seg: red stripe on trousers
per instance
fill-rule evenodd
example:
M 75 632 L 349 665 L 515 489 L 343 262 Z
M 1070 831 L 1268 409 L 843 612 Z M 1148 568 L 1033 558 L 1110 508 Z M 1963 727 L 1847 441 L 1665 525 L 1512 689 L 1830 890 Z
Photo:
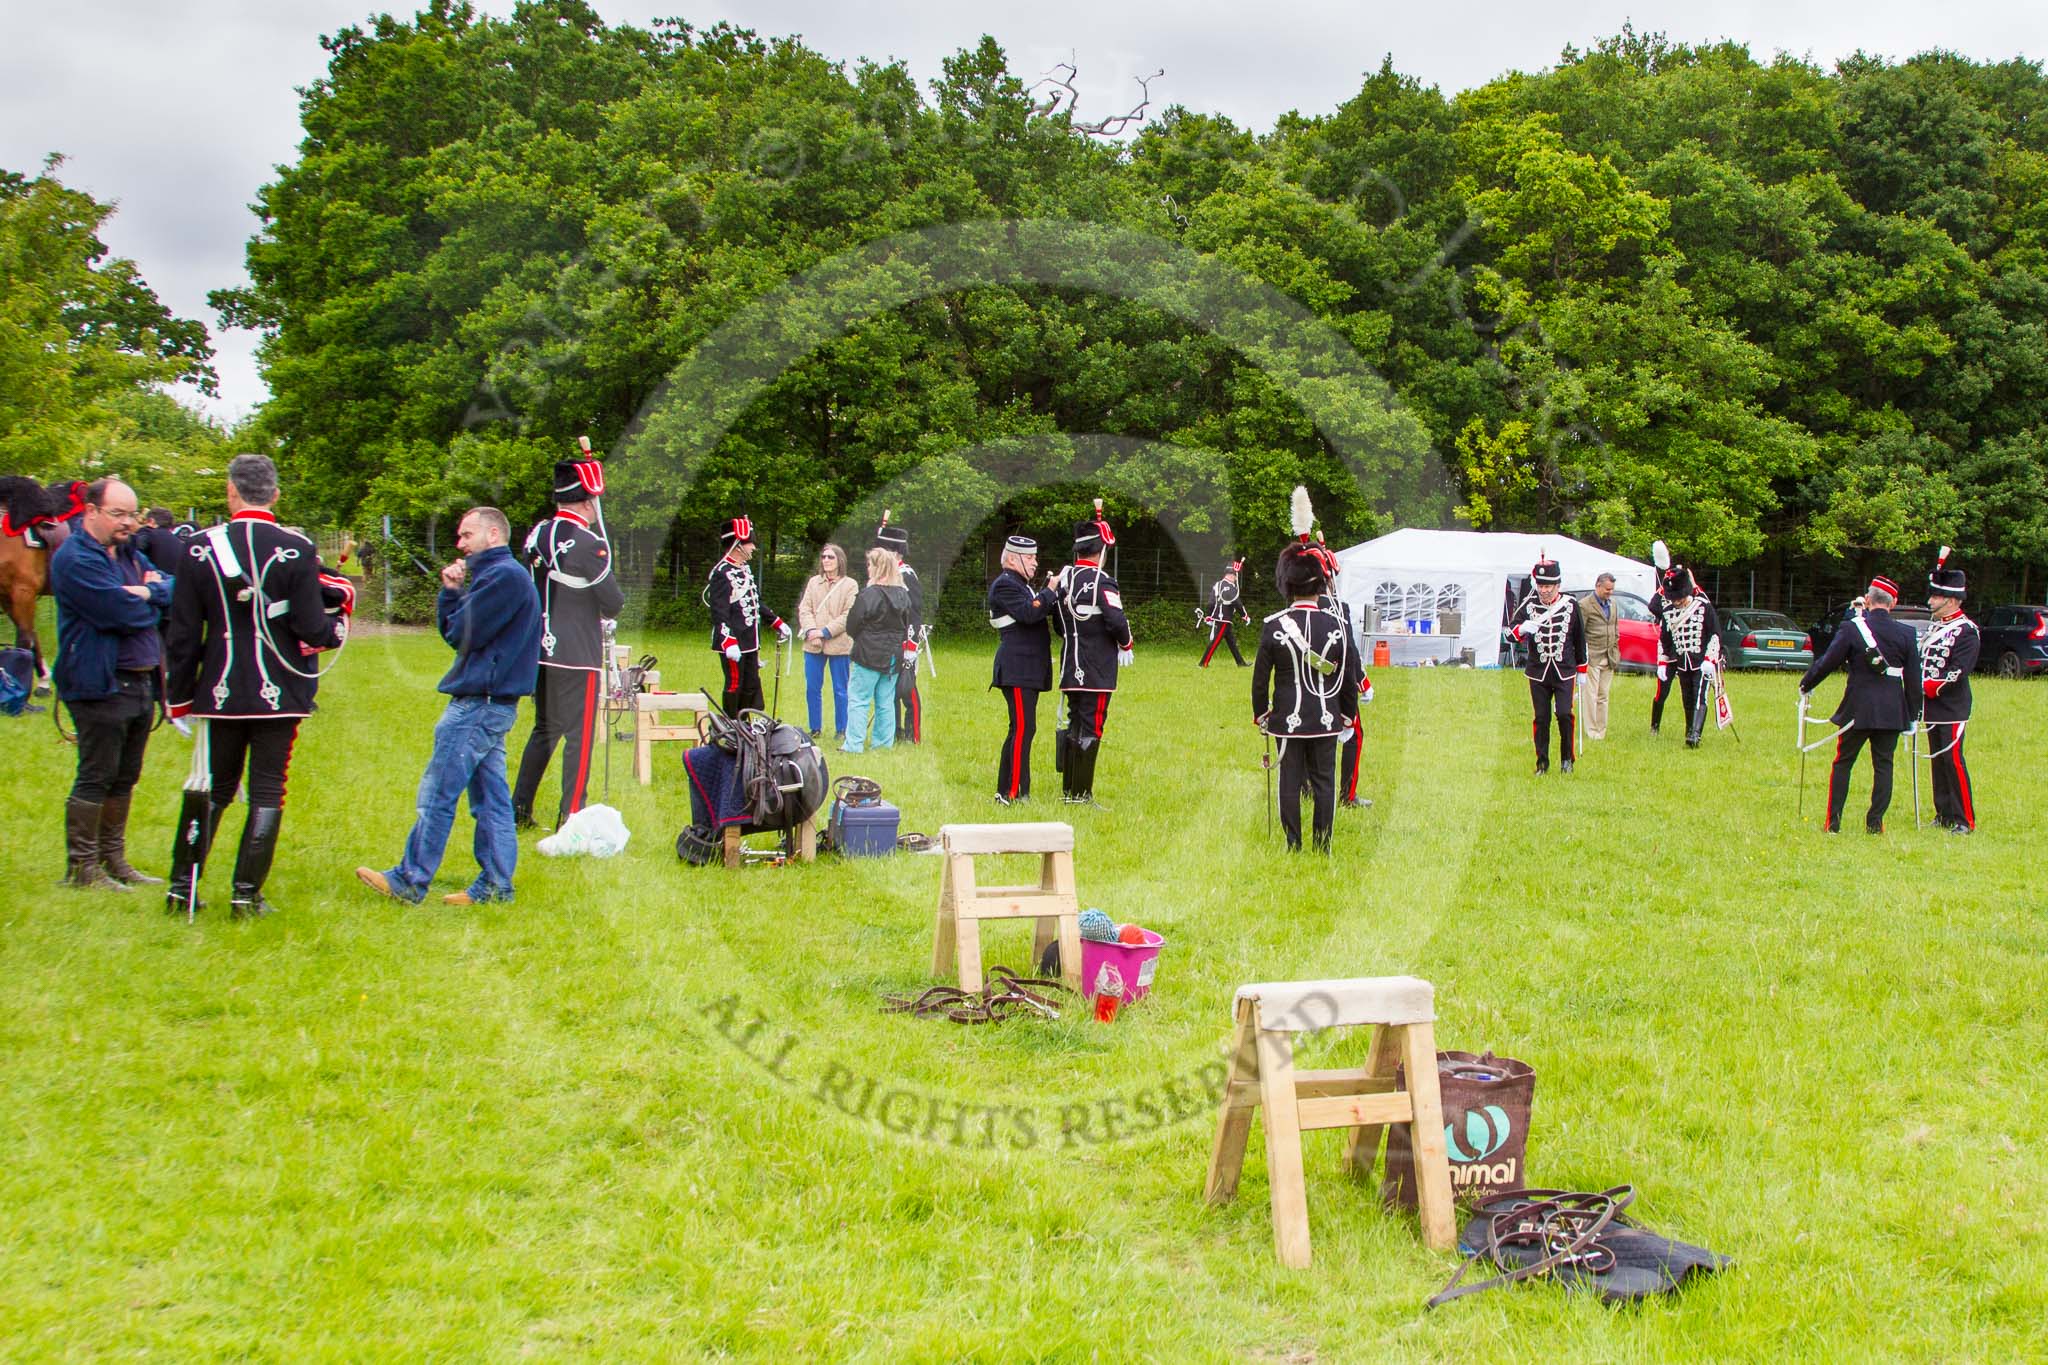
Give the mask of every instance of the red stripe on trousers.
M 583 807 L 587 789 L 592 734 L 597 695 L 597 673 L 586 673 L 586 690 L 582 734 L 577 773 L 571 792 L 569 813 L 573 814 Z
M 278 809 L 282 810 L 284 803 L 292 754 L 295 748 L 298 731 L 296 725 L 288 742 L 287 749 L 279 776 L 279 788 Z
M 1835 780 L 1836 768 L 1831 765 L 1829 784 L 1828 806 L 1823 818 L 1823 826 L 1824 830 L 1831 826 L 1834 820 L 1835 802 Z M 1835 745 L 1835 761 L 1838 766 L 1841 756 L 1844 732 L 1838 732 Z
M 1354 748 L 1352 760 L 1346 775 L 1345 799 L 1355 799 L 1359 770 L 1362 763 L 1362 718 L 1354 716 L 1352 723 L 1353 732 L 1358 742 Z
M 1201 662 L 1201 667 L 1207 667 L 1214 655 L 1223 636 L 1224 627 L 1219 625 L 1215 630 L 1207 650 Z
M 1975 825 L 1973 805 L 1967 773 L 1963 764 L 1961 744 L 1962 728 L 1957 726 L 1951 748 L 1951 755 L 1962 803 L 1965 826 L 1973 830 Z
M 1098 698 L 1094 726 L 1094 737 L 1099 739 L 1103 736 L 1106 719 L 1106 708 L 1109 694 L 1103 693 L 1097 693 Z
M 1024 719 L 1021 701 L 1022 688 L 1011 688 L 1010 692 L 1013 708 L 1013 739 L 1011 757 L 1010 788 L 1008 794 L 1013 799 L 1018 795 L 1021 782 L 1021 752 L 1024 741 Z

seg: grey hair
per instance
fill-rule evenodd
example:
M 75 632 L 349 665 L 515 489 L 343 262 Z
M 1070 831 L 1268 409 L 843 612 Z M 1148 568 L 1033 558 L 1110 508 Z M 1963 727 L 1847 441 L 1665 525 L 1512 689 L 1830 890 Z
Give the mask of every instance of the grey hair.
M 1595 586 L 1596 587 L 1603 583 L 1614 583 L 1616 580 L 1615 575 L 1609 572 L 1602 572 L 1596 577 Z
M 233 456 L 228 466 L 229 481 L 243 501 L 256 507 L 267 507 L 276 501 L 278 494 L 277 470 L 271 458 L 260 454 L 246 453 Z
M 1898 599 L 1891 594 L 1873 586 L 1867 591 L 1867 599 L 1871 604 L 1887 608 L 1896 605 Z

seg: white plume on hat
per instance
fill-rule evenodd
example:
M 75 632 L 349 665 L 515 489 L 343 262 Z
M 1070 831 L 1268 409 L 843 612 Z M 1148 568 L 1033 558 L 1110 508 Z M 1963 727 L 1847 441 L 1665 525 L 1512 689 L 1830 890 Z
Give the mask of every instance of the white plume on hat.
M 1314 516 L 1310 496 L 1305 486 L 1297 485 L 1293 490 L 1291 502 L 1291 518 L 1292 530 L 1297 536 L 1305 538 L 1311 533 L 1314 523 Z
M 1655 539 L 1652 546 L 1652 557 L 1654 566 L 1660 570 L 1668 569 L 1671 564 L 1671 557 L 1666 543 L 1660 539 Z

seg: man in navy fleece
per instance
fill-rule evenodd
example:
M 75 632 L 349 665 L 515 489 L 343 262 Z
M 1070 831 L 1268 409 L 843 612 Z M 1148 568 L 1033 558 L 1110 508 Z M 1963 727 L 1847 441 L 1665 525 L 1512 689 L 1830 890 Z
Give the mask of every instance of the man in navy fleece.
M 506 741 L 516 716 L 518 700 L 534 692 L 540 651 L 541 609 L 533 578 L 508 550 L 510 523 L 500 510 L 482 506 L 465 514 L 457 531 L 457 545 L 466 557 L 443 568 L 436 616 L 442 636 L 457 652 L 455 662 L 438 687 L 451 698 L 435 730 L 433 749 L 418 792 L 417 817 L 399 865 L 385 872 L 358 866 L 356 876 L 377 892 L 415 905 L 423 899 L 442 860 L 458 801 L 466 792 L 475 823 L 474 850 L 481 871 L 471 887 L 442 897 L 450 905 L 512 900 L 517 844 L 506 766 Z

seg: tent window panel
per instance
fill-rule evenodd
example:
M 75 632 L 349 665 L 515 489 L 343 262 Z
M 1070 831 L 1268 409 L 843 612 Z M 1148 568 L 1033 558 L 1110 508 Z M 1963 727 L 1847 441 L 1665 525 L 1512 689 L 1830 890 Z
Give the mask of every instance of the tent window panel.
M 1417 582 L 1409 585 L 1404 606 L 1403 615 L 1411 632 L 1422 633 L 1434 633 L 1436 617 L 1436 590 L 1433 584 Z
M 1374 632 L 1384 632 L 1389 622 L 1400 619 L 1403 613 L 1403 595 L 1399 585 L 1391 581 L 1379 581 L 1373 589 L 1368 630 Z
M 1462 586 L 1449 584 L 1438 591 L 1436 598 L 1437 633 L 1452 635 L 1463 634 L 1463 618 L 1465 607 L 1465 595 Z

